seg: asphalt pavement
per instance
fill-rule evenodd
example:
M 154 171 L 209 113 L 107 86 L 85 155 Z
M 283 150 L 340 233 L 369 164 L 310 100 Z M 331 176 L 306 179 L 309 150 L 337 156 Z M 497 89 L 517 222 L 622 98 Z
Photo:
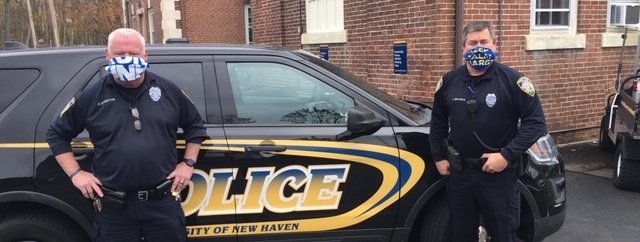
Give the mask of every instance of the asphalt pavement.
M 619 190 L 613 187 L 611 179 L 613 174 L 614 158 L 614 153 L 602 152 L 595 141 L 584 142 L 562 145 L 558 145 L 559 150 L 565 161 L 567 188 L 567 215 L 562 228 L 557 232 L 548 237 L 544 242 L 563 242 L 567 241 L 594 242 L 631 242 L 640 241 L 640 193 Z
M 612 179 L 615 156 L 614 152 L 605 152 L 600 150 L 597 141 L 593 140 L 594 141 L 587 141 L 568 144 L 558 144 L 559 151 L 563 158 L 566 170 L 581 173 L 588 174 L 605 178 Z

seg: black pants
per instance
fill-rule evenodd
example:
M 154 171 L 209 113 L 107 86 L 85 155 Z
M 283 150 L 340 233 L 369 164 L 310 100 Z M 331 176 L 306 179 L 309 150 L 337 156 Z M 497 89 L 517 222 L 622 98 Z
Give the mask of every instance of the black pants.
M 448 199 L 452 223 L 453 237 L 453 242 L 461 242 L 478 241 L 479 214 L 481 215 L 491 238 L 491 242 L 515 242 L 520 220 L 520 192 L 518 188 L 516 170 L 508 168 L 501 172 L 492 174 L 483 172 L 482 170 L 465 167 L 461 172 L 452 168 L 448 190 Z
M 139 242 L 143 236 L 145 242 L 159 242 L 169 241 L 184 242 L 187 238 L 185 216 L 179 202 L 177 202 L 173 196 L 167 196 L 158 200 L 152 199 L 145 201 L 140 201 L 130 198 L 124 208 L 120 209 L 111 207 L 105 204 L 101 212 L 97 212 L 94 223 L 95 231 L 95 242 L 110 242 L 114 241 L 125 242 Z

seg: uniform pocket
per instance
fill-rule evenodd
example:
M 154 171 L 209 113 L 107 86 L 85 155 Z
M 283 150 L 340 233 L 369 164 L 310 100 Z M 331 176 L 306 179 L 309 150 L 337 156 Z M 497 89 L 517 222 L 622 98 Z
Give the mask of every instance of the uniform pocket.
M 100 225 L 95 222 L 93 224 L 94 229 L 93 234 L 93 239 L 94 241 L 98 241 L 98 240 L 100 233 Z
M 508 202 L 509 207 L 517 209 L 520 209 L 520 205 L 521 201 L 520 192 L 516 187 L 515 192 L 511 193 L 508 198 L 509 199 Z
M 516 187 L 514 192 L 509 194 L 508 199 L 508 205 L 510 208 L 508 214 L 510 231 L 516 231 L 518 228 L 520 224 L 520 209 L 521 203 L 520 190 Z

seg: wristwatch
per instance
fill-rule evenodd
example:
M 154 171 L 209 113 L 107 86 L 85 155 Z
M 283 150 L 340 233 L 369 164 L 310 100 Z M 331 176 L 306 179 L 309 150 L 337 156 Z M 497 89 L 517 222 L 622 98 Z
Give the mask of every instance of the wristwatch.
M 195 163 L 197 162 L 192 159 L 185 158 L 181 161 L 185 163 L 190 167 L 194 167 Z

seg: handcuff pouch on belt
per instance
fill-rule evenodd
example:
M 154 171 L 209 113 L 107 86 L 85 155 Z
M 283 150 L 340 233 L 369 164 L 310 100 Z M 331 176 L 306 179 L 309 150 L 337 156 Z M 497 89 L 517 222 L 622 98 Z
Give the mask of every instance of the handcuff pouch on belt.
M 104 195 L 101 199 L 103 203 L 115 208 L 119 208 L 117 209 L 123 208 L 126 203 L 126 199 L 127 193 L 125 192 L 111 190 L 107 188 L 103 187 L 101 188 L 102 190 Z
M 446 159 L 449 161 L 450 166 L 454 169 L 459 171 L 463 169 L 462 161 L 462 157 L 459 151 L 455 149 L 448 139 L 443 139 L 442 144 L 442 148 L 445 154 Z

